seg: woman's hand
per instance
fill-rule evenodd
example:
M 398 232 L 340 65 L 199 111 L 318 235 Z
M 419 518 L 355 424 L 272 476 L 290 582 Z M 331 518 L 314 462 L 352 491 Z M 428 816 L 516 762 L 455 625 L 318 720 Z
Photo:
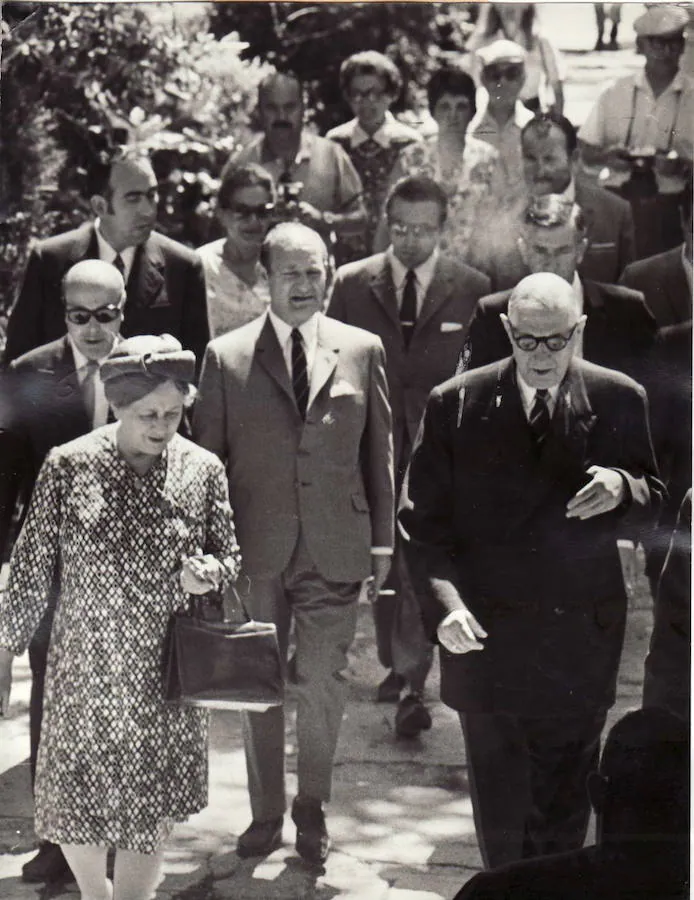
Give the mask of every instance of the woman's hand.
M 222 574 L 222 567 L 218 560 L 210 554 L 200 554 L 182 559 L 180 578 L 180 583 L 183 590 L 188 593 L 198 595 L 204 594 L 212 590 L 217 590 L 221 582 Z
M 13 654 L 9 651 L 4 649 L 0 649 L 0 717 L 7 714 L 9 707 L 10 696 L 12 680 L 12 669 Z

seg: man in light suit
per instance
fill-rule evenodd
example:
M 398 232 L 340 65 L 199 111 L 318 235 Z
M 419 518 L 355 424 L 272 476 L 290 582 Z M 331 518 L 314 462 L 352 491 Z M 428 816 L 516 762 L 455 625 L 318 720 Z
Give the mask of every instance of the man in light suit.
M 476 831 L 485 866 L 492 867 L 525 858 L 580 848 L 584 841 L 590 812 L 584 779 L 596 766 L 604 718 L 613 702 L 628 607 L 616 539 L 627 515 L 634 525 L 652 515 L 665 489 L 657 478 L 648 427 L 645 390 L 629 377 L 574 357 L 587 318 L 578 311 L 570 285 L 556 274 L 536 273 L 520 281 L 501 320 L 513 347 L 511 357 L 455 377 L 432 391 L 413 451 L 399 519 L 408 539 L 408 560 L 422 599 L 425 624 L 431 639 L 440 643 L 442 701 L 460 713 L 467 754 Z
M 260 256 L 268 272 L 271 300 L 269 312 L 238 330 L 211 341 L 205 356 L 193 426 L 196 440 L 226 462 L 244 573 L 252 579 L 250 609 L 255 619 L 275 622 L 285 659 L 291 619 L 295 629 L 298 763 L 298 793 L 291 810 L 297 829 L 296 850 L 307 862 L 323 864 L 330 847 L 322 804 L 330 799 L 332 766 L 345 700 L 342 672 L 356 628 L 357 600 L 362 580 L 373 575 L 372 592 L 378 592 L 388 572 L 393 544 L 393 474 L 391 420 L 382 343 L 374 335 L 322 316 L 328 276 L 326 247 L 318 234 L 300 223 L 282 223 L 268 233 Z M 285 805 L 283 708 L 277 707 L 262 713 L 244 713 L 245 743 L 253 821 L 238 841 L 237 852 L 243 857 L 267 854 L 280 846 Z
M 127 293 L 123 330 L 124 335 L 171 333 L 201 361 L 209 335 L 202 264 L 192 250 L 154 231 L 158 202 L 157 180 L 148 157 L 136 149 L 125 149 L 108 162 L 95 162 L 89 174 L 90 204 L 97 219 L 74 230 L 38 242 L 30 254 L 22 286 L 9 317 L 4 361 L 8 363 L 30 350 L 61 337 L 65 332 L 61 287 L 62 278 L 70 267 L 83 259 L 99 259 L 115 265 L 124 277 Z
M 123 278 L 112 264 L 96 260 L 84 260 L 71 267 L 64 277 L 62 287 L 65 336 L 22 355 L 11 363 L 0 388 L 9 401 L 0 425 L 0 559 L 9 549 L 10 526 L 17 501 L 27 502 L 44 459 L 52 448 L 78 437 L 107 422 L 109 411 L 97 367 L 109 354 L 119 336 L 126 296 Z M 34 776 L 43 714 L 43 688 L 53 616 L 57 598 L 55 594 L 28 648 L 33 680 L 30 703 L 30 760 L 32 781 Z M 70 872 L 59 845 L 46 841 L 40 845 L 39 854 L 23 866 L 23 880 L 31 882 L 56 881 Z
M 327 314 L 380 336 L 386 351 L 386 369 L 393 412 L 396 484 L 398 490 L 409 461 L 409 455 L 430 390 L 450 376 L 467 332 L 467 325 L 476 303 L 489 289 L 488 278 L 460 261 L 439 255 L 438 246 L 447 211 L 447 198 L 440 185 L 426 176 L 412 176 L 401 179 L 390 192 L 385 207 L 391 244 L 387 251 L 338 269 Z M 399 699 L 403 685 L 409 684 L 409 694 L 400 703 L 396 717 L 396 733 L 411 738 L 431 725 L 431 718 L 422 701 L 422 693 L 432 660 L 432 646 L 422 631 L 418 605 L 398 541 L 389 580 L 396 596 L 386 595 L 376 600 L 375 613 L 379 659 L 391 671 L 379 688 L 378 697 L 382 700 Z

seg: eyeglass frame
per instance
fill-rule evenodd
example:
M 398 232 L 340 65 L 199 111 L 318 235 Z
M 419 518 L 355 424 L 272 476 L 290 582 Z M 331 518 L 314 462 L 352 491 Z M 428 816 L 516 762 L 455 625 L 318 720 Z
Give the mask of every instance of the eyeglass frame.
M 123 306 L 119 304 L 108 304 L 93 310 L 78 306 L 72 307 L 65 306 L 65 317 L 71 324 L 85 327 L 93 318 L 100 324 L 109 324 L 115 321 L 118 317 L 123 315 Z M 70 316 L 75 313 L 87 317 L 85 321 L 79 322 Z M 107 318 L 100 319 L 99 314 L 107 313 Z
M 389 220 L 387 224 L 389 231 L 397 237 L 406 237 L 410 235 L 416 238 L 425 237 L 432 237 L 441 232 L 442 225 L 435 226 L 414 224 L 410 225 Z
M 522 77 L 525 71 L 525 65 L 522 63 L 509 63 L 503 64 L 495 63 L 491 63 L 483 68 L 484 75 L 492 81 L 500 81 L 502 78 L 507 81 L 517 81 Z M 509 75 L 512 70 L 515 74 Z
M 512 338 L 517 347 L 524 352 L 534 352 L 541 343 L 552 353 L 558 353 L 565 349 L 571 341 L 580 322 L 579 319 L 574 325 L 567 336 L 559 333 L 543 336 L 539 336 L 521 333 L 518 333 L 514 327 L 509 323 Z M 526 340 L 532 341 L 533 346 L 524 347 L 519 341 Z M 550 341 L 560 342 L 560 346 L 551 346 Z

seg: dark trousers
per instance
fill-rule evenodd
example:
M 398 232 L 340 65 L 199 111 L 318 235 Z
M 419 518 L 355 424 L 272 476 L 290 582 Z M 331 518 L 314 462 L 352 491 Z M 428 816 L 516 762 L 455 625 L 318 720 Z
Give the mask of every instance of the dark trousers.
M 466 746 L 473 813 L 478 841 L 485 866 L 491 868 L 518 860 L 578 849 L 584 844 L 590 813 L 590 805 L 585 780 L 590 771 L 597 769 L 601 734 L 607 713 L 599 711 L 591 715 L 572 717 L 527 718 L 506 714 L 459 714 Z

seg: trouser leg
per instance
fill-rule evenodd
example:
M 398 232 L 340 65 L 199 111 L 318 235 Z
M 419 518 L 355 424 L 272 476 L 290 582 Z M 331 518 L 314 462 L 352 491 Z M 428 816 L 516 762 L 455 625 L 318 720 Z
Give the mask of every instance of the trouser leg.
M 144 854 L 122 849 L 118 849 L 115 856 L 114 879 L 114 895 L 113 900 L 153 900 L 157 886 L 162 877 L 163 849 L 158 850 L 152 854 Z
M 580 849 L 584 843 L 590 815 L 590 805 L 586 784 L 588 774 L 598 768 L 600 740 L 605 721 L 605 711 L 586 716 L 523 719 L 522 724 L 526 737 L 530 762 L 532 806 L 526 822 L 523 856 L 527 858 Z
M 391 629 L 392 666 L 395 672 L 404 677 L 410 686 L 412 692 L 421 694 L 433 662 L 433 645 L 426 637 L 422 623 L 420 606 L 408 568 L 402 540 L 398 532 L 395 542 L 395 550 L 392 562 L 393 582 L 396 593 L 396 606 Z
M 460 713 L 460 718 L 465 740 L 470 788 L 477 839 L 485 868 L 492 868 L 521 859 L 526 819 L 531 806 L 531 782 L 527 748 L 517 717 L 503 714 Z
M 89 845 L 61 844 L 61 848 L 75 877 L 78 886 L 80 890 L 80 900 L 113 900 L 113 887 L 106 875 L 106 866 L 107 848 Z M 147 900 L 144 896 L 139 900 Z
M 260 822 L 280 818 L 284 813 L 286 806 L 285 775 L 285 719 L 283 706 L 275 706 L 264 712 L 242 712 L 242 720 L 249 790 L 253 819 Z M 289 632 L 289 611 L 281 578 L 254 580 L 249 605 L 251 613 L 256 620 L 274 622 L 277 627 L 278 639 L 283 668 L 286 664 Z

